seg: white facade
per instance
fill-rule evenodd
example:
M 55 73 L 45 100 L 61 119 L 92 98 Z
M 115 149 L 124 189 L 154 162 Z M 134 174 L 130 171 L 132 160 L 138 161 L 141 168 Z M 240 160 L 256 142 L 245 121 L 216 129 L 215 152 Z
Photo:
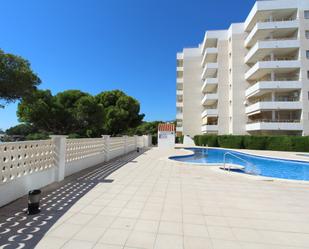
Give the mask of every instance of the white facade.
M 228 30 L 210 31 L 206 32 L 203 42 L 197 48 L 185 48 L 182 52 L 177 54 L 177 98 L 176 107 L 177 133 L 191 136 L 206 133 L 244 135 L 249 134 L 276 134 L 309 135 L 309 0 L 270 0 L 256 2 L 244 23 L 232 24 Z
M 174 148 L 175 146 L 175 132 L 169 131 L 158 131 L 158 147 L 161 148 Z

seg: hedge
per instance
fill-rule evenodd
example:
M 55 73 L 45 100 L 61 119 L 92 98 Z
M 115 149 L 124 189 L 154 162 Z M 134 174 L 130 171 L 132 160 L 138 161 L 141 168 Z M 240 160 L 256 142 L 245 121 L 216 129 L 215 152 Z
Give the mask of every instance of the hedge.
M 179 136 L 175 137 L 175 142 L 179 144 L 183 144 L 184 136 Z
M 241 149 L 264 150 L 287 151 L 305 152 L 309 152 L 309 137 L 307 136 L 253 136 L 243 135 L 245 136 L 223 135 L 198 135 L 194 137 L 194 141 L 197 146 L 204 146 L 217 147 L 230 148 Z
M 222 136 L 218 136 L 218 141 L 219 147 L 230 148 L 243 148 L 243 137 L 241 136 L 223 135 Z
M 199 144 L 201 146 L 203 146 L 207 145 L 211 147 L 218 147 L 218 145 L 217 136 L 215 135 L 204 135 L 200 136 L 196 136 L 194 137 L 194 141 L 196 145 Z
M 156 135 L 152 135 L 152 145 L 157 145 L 158 141 L 158 136 Z

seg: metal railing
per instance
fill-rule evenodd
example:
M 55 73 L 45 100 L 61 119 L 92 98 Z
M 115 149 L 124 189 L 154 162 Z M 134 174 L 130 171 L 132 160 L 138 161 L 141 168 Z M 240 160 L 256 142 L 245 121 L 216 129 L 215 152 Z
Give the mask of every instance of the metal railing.
M 246 164 L 244 167 L 243 171 L 248 174 L 259 175 L 260 173 L 259 171 L 254 164 L 230 152 L 227 152 L 224 154 L 223 169 L 226 170 L 230 171 L 231 169 L 231 164 L 228 165 L 228 169 L 226 166 L 226 159 L 227 155 L 229 155 L 236 158 L 240 160 Z

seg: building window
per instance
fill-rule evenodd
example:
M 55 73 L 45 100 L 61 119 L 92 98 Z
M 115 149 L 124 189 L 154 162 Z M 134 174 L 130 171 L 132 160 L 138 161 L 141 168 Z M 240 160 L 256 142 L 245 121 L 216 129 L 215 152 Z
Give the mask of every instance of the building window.
M 309 50 L 307 50 L 306 53 L 306 58 L 309 59 Z
M 304 15 L 305 19 L 309 19 L 309 10 L 305 10 L 307 11 L 304 11 Z
M 309 30 L 307 30 L 306 32 L 305 30 L 305 35 L 306 39 L 309 39 Z

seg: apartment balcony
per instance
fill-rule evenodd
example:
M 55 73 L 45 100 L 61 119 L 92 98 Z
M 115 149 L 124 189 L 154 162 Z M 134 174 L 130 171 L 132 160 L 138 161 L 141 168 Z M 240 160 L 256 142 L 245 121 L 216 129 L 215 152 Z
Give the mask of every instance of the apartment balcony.
M 218 126 L 217 124 L 214 124 L 210 125 L 203 125 L 201 129 L 201 131 L 204 133 L 206 133 L 211 132 L 209 133 L 217 132 L 218 130 Z
M 298 110 L 302 109 L 302 102 L 298 101 L 262 101 L 253 104 L 247 107 L 246 108 L 245 110 L 246 114 L 250 115 L 254 115 L 260 113 L 261 111 L 278 110 Z
M 269 40 L 259 41 L 253 46 L 245 57 L 245 63 L 255 63 L 258 61 L 260 61 L 268 55 L 272 53 L 276 54 L 280 54 L 284 53 L 287 54 L 295 52 L 300 48 L 300 44 L 299 40 L 295 39 L 287 39 L 283 40 Z
M 274 37 L 287 37 L 289 36 L 298 29 L 299 25 L 299 21 L 297 19 L 291 20 L 286 20 L 278 21 L 258 22 L 251 31 L 245 40 L 245 47 L 251 47 L 259 40 L 263 40 L 271 35 Z
M 212 92 L 217 88 L 218 84 L 218 78 L 208 78 L 204 80 L 204 83 L 202 87 L 202 91 L 203 93 L 208 92 Z
M 183 94 L 183 90 L 177 90 L 176 93 L 177 96 L 182 96 Z
M 211 105 L 215 104 L 218 100 L 218 94 L 216 93 L 206 93 L 202 100 L 202 105 Z
M 179 120 L 183 120 L 183 113 L 177 113 L 176 115 L 176 119 Z
M 183 84 L 184 83 L 184 79 L 182 78 L 177 78 L 176 81 L 177 84 Z
M 210 78 L 210 77 L 214 76 L 218 69 L 218 63 L 206 63 L 202 73 L 202 79 Z
M 287 91 L 300 90 L 302 87 L 302 82 L 298 81 L 260 81 L 255 84 L 247 89 L 245 93 L 247 98 L 249 98 L 255 96 L 255 97 L 263 95 L 267 93 L 269 93 L 275 90 L 277 92 L 283 91 Z
M 218 115 L 218 109 L 208 109 L 204 110 L 201 116 L 202 118 L 207 117 L 217 117 Z
M 203 66 L 206 64 L 204 63 L 213 62 L 216 60 L 218 52 L 218 48 L 214 47 L 210 48 L 206 48 L 203 56 L 201 65 Z
M 183 102 L 176 102 L 176 107 L 183 107 Z
M 248 132 L 253 131 L 276 131 L 280 130 L 287 131 L 301 131 L 303 130 L 303 126 L 300 120 L 257 120 L 250 123 L 246 124 L 246 129 Z
M 284 74 L 287 74 L 292 72 L 298 69 L 300 69 L 302 63 L 298 60 L 277 60 L 275 61 L 260 61 L 258 62 L 245 73 L 245 79 L 248 80 L 256 80 L 272 72 Z
M 178 67 L 177 66 L 176 71 L 184 71 L 184 68 L 182 67 Z
M 183 127 L 176 126 L 176 132 L 183 132 Z

